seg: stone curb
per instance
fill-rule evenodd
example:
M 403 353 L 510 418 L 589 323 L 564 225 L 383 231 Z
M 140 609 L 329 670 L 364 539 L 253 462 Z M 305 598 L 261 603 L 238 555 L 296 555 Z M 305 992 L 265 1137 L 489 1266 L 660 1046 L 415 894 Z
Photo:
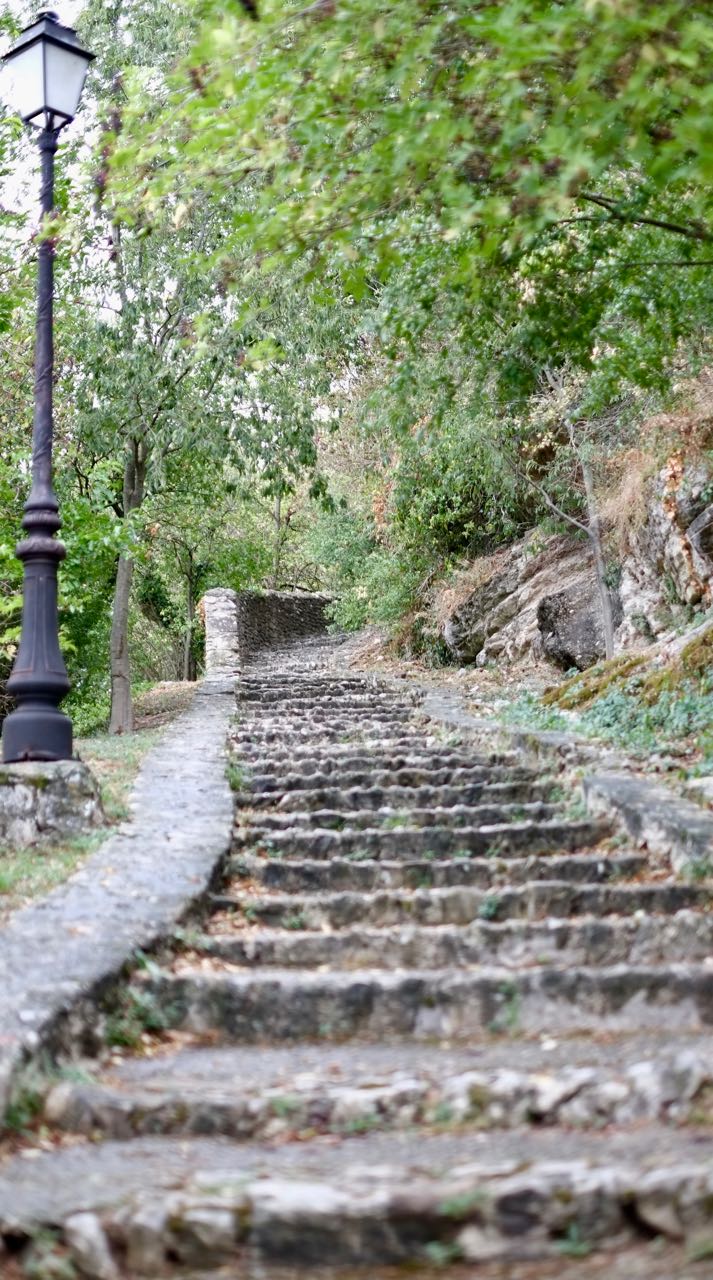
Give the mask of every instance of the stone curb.
M 713 817 L 693 803 L 678 797 L 665 787 L 622 774 L 605 773 L 583 777 L 582 784 L 587 808 L 593 814 L 619 817 L 629 835 L 639 843 L 645 843 L 650 851 L 670 856 L 673 870 L 680 874 L 693 863 L 703 863 L 713 858 Z
M 233 679 L 207 679 L 199 688 L 191 707 L 171 724 L 143 762 L 131 799 L 132 816 L 71 878 L 46 897 L 13 914 L 0 932 L 0 1112 L 5 1111 L 16 1073 L 29 1059 L 60 1046 L 72 1015 L 79 1016 L 83 1000 L 93 1000 L 113 983 L 138 949 L 148 948 L 168 933 L 210 886 L 219 864 L 229 851 L 233 803 L 223 764 L 230 720 L 235 708 Z

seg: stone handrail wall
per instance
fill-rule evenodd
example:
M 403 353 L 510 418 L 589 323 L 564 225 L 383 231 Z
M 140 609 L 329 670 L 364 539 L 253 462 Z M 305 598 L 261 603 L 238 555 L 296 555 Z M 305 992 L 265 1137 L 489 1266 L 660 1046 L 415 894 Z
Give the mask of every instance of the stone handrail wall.
M 290 642 L 300 638 L 324 633 L 327 625 L 326 608 L 330 599 L 326 595 L 305 592 L 251 591 L 236 592 L 226 588 L 217 588 L 206 592 L 202 604 L 206 638 L 206 676 L 210 677 L 235 672 L 261 650 Z

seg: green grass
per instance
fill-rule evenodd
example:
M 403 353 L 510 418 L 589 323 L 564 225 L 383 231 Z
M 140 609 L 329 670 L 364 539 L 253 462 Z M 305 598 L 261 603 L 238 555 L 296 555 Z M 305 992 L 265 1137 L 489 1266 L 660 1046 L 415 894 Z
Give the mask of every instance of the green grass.
M 155 1034 L 165 1031 L 174 1024 L 176 1013 L 172 1006 L 160 1007 L 156 999 L 151 993 L 130 987 L 122 992 L 116 1004 L 107 1015 L 104 1027 L 104 1041 L 108 1046 L 135 1049 L 139 1047 L 145 1034 Z
M 577 1223 L 571 1223 L 567 1229 L 565 1235 L 558 1240 L 555 1245 L 557 1252 L 566 1257 L 579 1258 L 587 1257 L 592 1251 L 592 1245 L 582 1236 L 581 1231 Z
M 536 694 L 528 692 L 523 694 L 502 709 L 499 717 L 502 723 L 509 727 L 531 729 L 539 731 L 571 731 L 571 722 L 560 712 L 544 705 Z
M 111 825 L 125 820 L 130 816 L 129 799 L 134 780 L 144 756 L 157 742 L 161 735 L 161 729 L 138 730 L 132 735 L 110 735 L 105 733 L 77 740 L 75 750 L 96 776 L 100 785 L 105 813 Z
M 476 1190 L 459 1195 L 442 1202 L 438 1207 L 438 1214 L 457 1219 L 463 1219 L 469 1217 L 477 1209 L 482 1209 L 488 1200 L 484 1191 L 476 1189 Z
M 559 730 L 611 744 L 645 760 L 668 754 L 676 758 L 695 757 L 694 769 L 709 772 L 713 761 L 713 679 L 707 660 L 698 670 L 689 669 L 685 666 L 637 671 L 616 683 L 603 687 L 586 705 L 572 707 L 564 714 L 553 705 L 552 690 L 542 698 L 533 693 L 527 693 L 514 700 L 500 712 L 503 724 L 538 730 Z M 576 679 L 585 682 L 599 668 L 591 668 Z
M 426 1244 L 424 1250 L 427 1261 L 436 1267 L 446 1267 L 460 1260 L 463 1255 L 462 1250 L 456 1241 L 434 1241 Z
M 70 876 L 83 859 L 98 848 L 107 831 L 99 831 L 66 843 L 45 847 L 40 851 L 32 847 L 21 849 L 0 846 L 0 911 L 13 910 L 32 898 L 48 893 Z
M 240 765 L 233 761 L 229 761 L 226 766 L 226 775 L 230 788 L 235 792 L 240 792 L 244 789 L 246 781 L 246 775 L 245 771 Z
M 270 1104 L 271 1108 L 276 1117 L 280 1119 L 287 1120 L 300 1111 L 302 1105 L 299 1097 L 288 1095 L 271 1098 Z
M 282 918 L 282 925 L 284 929 L 297 931 L 306 929 L 306 920 L 303 913 L 297 912 L 296 913 L 287 915 Z
M 57 1232 L 42 1230 L 36 1232 L 32 1238 L 29 1248 L 22 1255 L 22 1275 L 28 1280 L 79 1280 L 79 1274 Z
M 708 858 L 694 858 L 687 863 L 684 868 L 684 877 L 692 882 L 707 880 L 713 877 L 713 862 Z

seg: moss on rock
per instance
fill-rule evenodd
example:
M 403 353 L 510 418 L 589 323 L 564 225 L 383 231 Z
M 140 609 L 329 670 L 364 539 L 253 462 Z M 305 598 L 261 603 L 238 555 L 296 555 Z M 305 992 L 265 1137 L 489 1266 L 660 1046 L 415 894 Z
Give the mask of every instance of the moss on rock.
M 640 669 L 646 661 L 644 655 L 625 654 L 600 663 L 570 678 L 559 685 L 546 690 L 541 699 L 543 704 L 568 710 L 586 706 L 614 686 L 624 684 L 632 674 Z

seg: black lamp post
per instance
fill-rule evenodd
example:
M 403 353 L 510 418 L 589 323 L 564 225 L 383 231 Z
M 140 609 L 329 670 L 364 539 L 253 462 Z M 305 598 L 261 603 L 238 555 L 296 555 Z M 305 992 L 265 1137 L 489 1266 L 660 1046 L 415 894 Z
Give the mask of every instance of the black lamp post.
M 72 754 L 72 721 L 58 707 L 71 686 L 59 647 L 57 601 L 57 572 L 66 550 L 55 536 L 61 525 L 52 480 L 53 408 L 53 284 L 54 244 L 45 233 L 39 248 L 32 475 L 32 485 L 22 524 L 27 534 L 15 552 L 24 565 L 22 633 L 7 691 L 17 699 L 17 707 L 5 720 L 2 732 L 4 761 L 69 759 Z M 82 47 L 74 31 L 61 25 L 55 12 L 43 9 L 33 23 L 25 29 L 3 59 L 4 77 L 12 82 L 7 95 L 25 122 L 38 127 L 42 177 L 41 204 L 43 219 L 52 214 L 54 206 L 54 160 L 60 130 L 75 117 L 92 54 Z

